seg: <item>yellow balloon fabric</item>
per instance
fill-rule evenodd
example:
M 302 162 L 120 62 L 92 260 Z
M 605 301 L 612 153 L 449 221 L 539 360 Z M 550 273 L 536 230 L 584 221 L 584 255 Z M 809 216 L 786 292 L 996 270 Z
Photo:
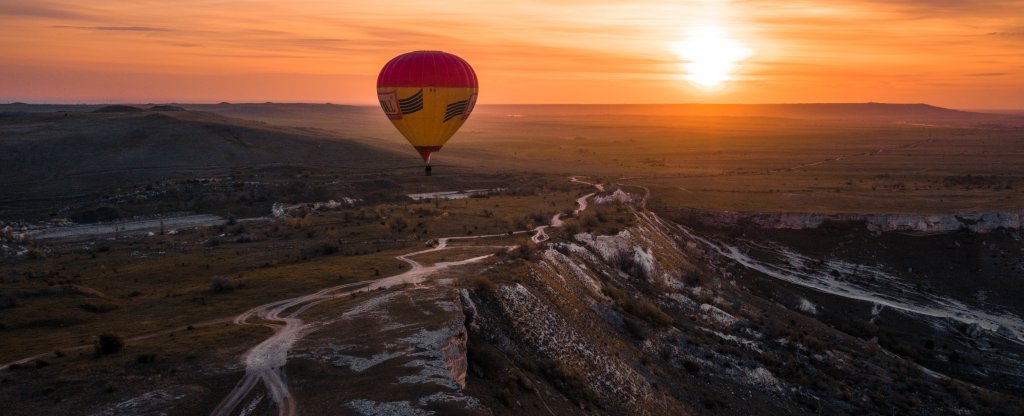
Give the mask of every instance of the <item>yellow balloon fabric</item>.
M 471 113 L 476 103 L 479 84 L 475 72 L 467 62 L 458 56 L 440 51 L 414 51 L 402 54 L 390 60 L 380 71 L 377 81 L 378 99 L 384 112 L 400 132 L 417 150 L 426 164 L 426 173 L 430 175 L 430 156 L 444 145 L 462 125 Z
M 438 151 L 454 134 L 462 125 L 472 110 L 476 100 L 478 88 L 434 87 L 379 87 L 377 93 L 382 107 L 392 123 L 407 140 L 418 150 L 425 161 L 429 162 L 430 153 Z

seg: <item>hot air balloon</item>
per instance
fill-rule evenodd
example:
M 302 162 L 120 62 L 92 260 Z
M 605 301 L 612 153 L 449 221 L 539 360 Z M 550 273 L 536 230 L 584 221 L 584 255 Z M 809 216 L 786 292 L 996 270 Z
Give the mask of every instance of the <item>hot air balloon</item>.
M 439 51 L 414 51 L 397 56 L 384 65 L 377 79 L 377 91 L 380 104 L 385 113 L 399 131 L 420 154 L 426 164 L 425 171 L 428 177 L 431 173 L 430 159 L 432 153 L 438 151 L 462 125 L 474 108 L 477 97 L 478 85 L 475 73 L 467 62 L 455 55 Z

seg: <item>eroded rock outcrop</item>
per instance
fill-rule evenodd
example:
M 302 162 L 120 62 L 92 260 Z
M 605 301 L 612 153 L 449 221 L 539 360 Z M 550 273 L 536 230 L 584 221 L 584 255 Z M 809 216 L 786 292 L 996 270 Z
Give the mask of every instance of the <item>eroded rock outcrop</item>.
M 880 232 L 895 231 L 942 232 L 954 231 L 963 229 L 983 233 L 1002 228 L 1009 229 L 1021 229 L 1024 224 L 1024 211 L 959 213 L 943 215 L 921 215 L 887 214 L 873 215 L 851 214 L 789 213 L 754 214 L 730 212 L 716 212 L 688 208 L 668 209 L 670 215 L 715 226 L 735 226 L 747 221 L 763 228 L 780 229 L 815 229 L 828 222 L 863 223 L 867 230 Z

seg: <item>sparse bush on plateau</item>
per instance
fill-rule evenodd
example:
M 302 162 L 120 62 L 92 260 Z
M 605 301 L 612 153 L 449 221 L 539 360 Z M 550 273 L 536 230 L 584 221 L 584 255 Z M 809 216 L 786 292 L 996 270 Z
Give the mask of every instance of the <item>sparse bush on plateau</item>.
M 211 280 L 210 288 L 212 292 L 217 293 L 223 293 L 228 292 L 237 288 L 239 286 L 226 277 L 222 276 L 214 276 Z
M 38 247 L 33 246 L 27 251 L 26 256 L 31 259 L 39 259 L 47 257 L 47 255 L 45 251 Z
M 572 401 L 578 405 L 602 403 L 600 399 L 591 389 L 588 384 L 587 378 L 581 369 L 558 361 L 550 360 L 540 360 L 537 365 L 541 370 L 542 374 L 557 388 L 565 394 Z
M 0 309 L 5 309 L 14 307 L 18 305 L 18 298 L 14 294 L 8 293 L 0 294 Z
M 302 217 L 289 217 L 286 221 L 286 225 L 292 228 L 299 229 L 309 227 L 312 221 L 308 214 Z
M 79 305 L 79 308 L 89 312 L 96 313 L 106 313 L 117 309 L 119 307 L 115 304 L 102 302 L 87 302 Z
M 486 277 L 478 275 L 471 280 L 471 285 L 479 290 L 489 293 L 494 293 L 497 289 L 497 285 L 490 279 Z
M 409 225 L 405 218 L 398 216 L 391 218 L 388 222 L 388 226 L 391 231 L 396 232 L 401 232 L 405 230 Z
M 623 310 L 648 322 L 654 325 L 664 327 L 672 325 L 674 321 L 672 317 L 664 312 L 655 304 L 645 299 L 634 298 L 630 298 L 621 304 Z
M 113 334 L 105 333 L 106 334 L 101 334 L 95 344 L 96 352 L 101 355 L 108 355 L 120 352 L 124 346 L 123 340 L 118 336 Z
M 503 247 L 496 250 L 495 255 L 498 257 L 505 257 L 511 259 L 523 259 L 527 260 L 536 259 L 537 253 L 537 247 L 531 242 L 518 245 L 511 248 L 507 248 Z
M 612 285 L 608 284 L 607 285 L 603 285 L 601 289 L 603 293 L 617 303 L 626 297 L 624 291 Z
M 637 260 L 632 250 L 627 249 L 617 253 L 612 260 L 613 264 L 617 266 L 620 270 L 629 275 L 646 280 L 648 277 L 647 269 L 642 266 Z
M 563 222 L 562 228 L 565 233 L 569 235 L 574 235 L 579 233 L 582 228 L 579 221 L 575 220 L 571 220 L 569 221 Z
M 571 249 L 569 245 L 567 244 L 561 243 L 557 243 L 553 245 L 553 247 L 556 251 L 562 254 L 568 256 L 572 254 Z
M 339 252 L 339 248 L 337 244 L 329 243 L 322 243 L 303 249 L 300 256 L 304 259 L 308 259 L 316 257 L 334 254 Z
M 663 311 L 655 304 L 645 299 L 631 297 L 623 290 L 611 285 L 603 285 L 602 292 L 611 299 L 625 312 L 635 316 L 655 326 L 664 327 L 672 325 L 675 321 L 672 317 Z

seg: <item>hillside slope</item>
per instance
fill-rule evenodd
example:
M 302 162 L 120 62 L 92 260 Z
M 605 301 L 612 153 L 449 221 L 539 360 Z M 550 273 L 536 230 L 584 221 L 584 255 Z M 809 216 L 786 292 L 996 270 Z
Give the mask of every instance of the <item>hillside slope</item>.
M 1000 290 L 1001 285 L 981 280 L 969 292 L 949 287 L 938 266 L 926 270 L 926 275 L 899 272 L 900 262 L 888 260 L 880 265 L 848 253 L 799 252 L 781 245 L 684 227 L 664 220 L 642 208 L 634 211 L 636 223 L 619 229 L 570 233 L 543 248 L 523 266 L 499 267 L 488 276 L 503 283 L 481 286 L 463 293 L 469 331 L 469 376 L 466 389 L 489 406 L 516 414 L 536 405 L 534 391 L 559 391 L 585 414 L 930 414 L 1010 414 L 1022 404 L 1018 398 L 1024 373 L 1018 359 L 1024 350 L 1024 325 L 1012 295 L 989 298 L 989 302 L 974 300 L 974 291 Z M 878 239 L 868 238 L 860 244 L 891 246 L 894 234 Z M 962 235 L 946 237 L 933 243 L 942 245 Z M 1006 235 L 992 235 L 992 241 L 1010 240 Z M 542 379 L 545 389 L 531 384 Z M 1012 280 L 1013 271 L 1001 275 Z
M 113 106 L 89 112 L 18 112 L 0 113 L 0 207 L 30 207 L 39 202 L 69 200 L 115 193 L 120 189 L 142 186 L 153 186 L 153 182 L 168 180 L 194 180 L 234 173 L 239 181 L 259 177 L 268 171 L 288 171 L 277 176 L 283 177 L 311 169 L 329 170 L 333 172 L 357 171 L 416 162 L 372 145 L 372 138 L 356 142 L 322 130 L 283 127 L 195 111 L 128 111 Z

